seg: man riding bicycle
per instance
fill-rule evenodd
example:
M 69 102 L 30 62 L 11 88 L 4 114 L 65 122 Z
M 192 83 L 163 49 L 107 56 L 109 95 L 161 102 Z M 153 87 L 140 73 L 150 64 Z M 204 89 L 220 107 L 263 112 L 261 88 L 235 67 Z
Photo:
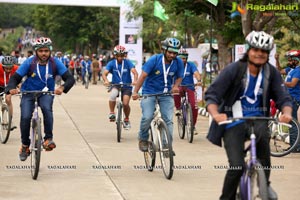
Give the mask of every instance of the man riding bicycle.
M 179 51 L 178 56 L 182 59 L 184 66 L 184 72 L 182 81 L 181 85 L 183 85 L 179 87 L 180 93 L 179 95 L 175 94 L 174 95 L 174 99 L 176 110 L 176 115 L 180 115 L 181 100 L 181 96 L 184 95 L 183 91 L 187 92 L 189 103 L 191 104 L 193 116 L 194 134 L 196 135 L 197 133 L 195 128 L 197 120 L 198 114 L 198 107 L 196 104 L 196 96 L 194 82 L 194 75 L 197 80 L 196 86 L 201 86 L 201 76 L 197 68 L 194 63 L 187 61 L 188 59 L 188 53 L 185 49 L 181 48 Z M 184 85 L 185 85 L 189 85 L 185 87 Z
M 11 76 L 15 73 L 19 66 L 14 63 L 14 58 L 11 56 L 4 56 L 1 63 L 0 64 L 0 93 L 4 92 L 4 90 L 8 83 Z M 9 94 L 5 96 L 5 100 L 11 114 L 11 119 L 13 115 L 13 107 L 10 94 Z M 11 130 L 13 130 L 17 127 L 12 125 Z
M 109 110 L 110 108 L 109 120 L 114 123 L 115 119 L 115 113 L 114 111 L 116 103 L 116 97 L 117 99 L 119 89 L 121 88 L 122 96 L 123 108 L 125 116 L 124 123 L 124 128 L 128 130 L 128 129 L 132 128 L 131 127 L 129 119 L 130 113 L 130 108 L 129 104 L 132 93 L 132 86 L 126 84 L 135 85 L 138 77 L 138 74 L 133 63 L 129 60 L 125 58 L 126 51 L 125 47 L 121 46 L 122 45 L 118 45 L 114 47 L 114 51 L 113 53 L 115 58 L 108 62 L 102 76 L 105 86 L 109 86 L 110 84 L 107 78 L 108 73 L 112 73 L 112 80 L 111 84 L 125 84 L 124 86 L 118 85 L 112 86 L 111 93 L 109 101 Z M 132 83 L 131 72 L 134 76 L 134 80 Z
M 221 138 L 223 138 L 225 148 L 229 162 L 229 168 L 226 174 L 220 199 L 225 200 L 235 199 L 238 185 L 244 169 L 244 142 L 247 138 L 247 132 L 248 128 L 243 121 L 234 122 L 230 124 L 219 126 L 218 123 L 227 120 L 228 117 L 265 116 L 269 116 L 270 112 L 270 99 L 274 99 L 278 108 L 281 110 L 282 114 L 279 119 L 279 121 L 288 123 L 292 118 L 292 104 L 291 99 L 286 89 L 283 84 L 281 76 L 274 66 L 268 63 L 269 54 L 273 47 L 274 38 L 270 35 L 262 31 L 252 31 L 246 38 L 247 51 L 242 59 L 227 66 L 220 74 L 207 90 L 205 94 L 205 99 L 207 106 L 207 111 L 211 114 L 213 121 L 209 129 L 208 138 L 214 144 L 221 146 Z M 256 121 L 254 125 L 255 134 L 258 139 L 256 147 L 257 149 L 257 157 L 260 161 L 264 169 L 268 186 L 268 191 L 269 199 L 277 199 L 277 195 L 270 185 L 269 179 L 271 166 L 269 141 L 270 139 L 269 130 L 267 121 Z
M 63 93 L 67 93 L 75 83 L 73 76 L 69 72 L 64 64 L 56 58 L 51 57 L 52 45 L 50 38 L 41 37 L 34 40 L 33 47 L 37 56 L 27 59 L 18 69 L 14 75 L 10 79 L 5 92 L 13 95 L 19 93 L 19 90 L 15 87 L 22 81 L 23 77 L 27 76 L 26 80 L 22 83 L 21 92 L 26 91 L 53 91 L 54 94 L 59 95 Z M 19 153 L 20 160 L 25 161 L 30 154 L 29 146 L 30 144 L 30 139 L 29 139 L 32 114 L 34 110 L 34 98 L 33 94 L 23 94 L 20 105 L 21 109 L 21 116 L 20 123 L 22 144 Z M 50 95 L 42 95 L 38 97 L 38 102 L 43 114 L 44 130 L 45 134 L 44 138 L 43 147 L 48 151 L 53 150 L 56 146 L 53 140 L 53 104 L 54 96 Z M 55 89 L 55 79 L 56 75 L 60 75 L 64 82 L 64 84 Z
M 166 38 L 162 43 L 163 54 L 152 55 L 148 60 L 142 67 L 142 71 L 141 75 L 140 75 L 132 96 L 133 100 L 139 99 L 138 91 L 142 86 L 142 94 L 144 95 L 166 93 L 172 92 L 177 94 L 179 91 L 179 86 L 182 80 L 184 67 L 181 59 L 177 57 L 178 52 L 180 47 L 180 41 L 175 38 Z M 140 124 L 139 137 L 139 149 L 142 151 L 148 151 L 148 141 L 150 124 L 153 118 L 153 114 L 155 110 L 155 106 L 156 98 L 158 98 L 158 102 L 160 107 L 160 111 L 163 119 L 165 121 L 172 140 L 173 132 L 173 122 L 174 102 L 173 97 L 169 95 L 159 96 L 158 97 L 152 96 L 141 100 L 142 116 Z M 176 79 L 174 82 L 174 77 Z

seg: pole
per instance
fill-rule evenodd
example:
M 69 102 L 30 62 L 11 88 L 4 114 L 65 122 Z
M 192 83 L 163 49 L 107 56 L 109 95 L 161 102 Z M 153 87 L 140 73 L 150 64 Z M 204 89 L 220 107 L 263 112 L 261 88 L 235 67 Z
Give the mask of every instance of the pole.
M 212 3 L 210 6 L 210 85 L 212 81 Z

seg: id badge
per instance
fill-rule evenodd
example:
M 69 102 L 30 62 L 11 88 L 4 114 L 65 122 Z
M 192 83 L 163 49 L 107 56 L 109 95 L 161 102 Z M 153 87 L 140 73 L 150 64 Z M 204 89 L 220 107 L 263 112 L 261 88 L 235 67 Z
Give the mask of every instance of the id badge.
M 243 117 L 242 106 L 241 107 L 241 102 L 242 101 L 238 100 L 233 104 L 232 108 L 233 118 L 236 118 Z
M 42 90 L 43 92 L 47 92 L 49 90 L 48 87 L 44 87 Z

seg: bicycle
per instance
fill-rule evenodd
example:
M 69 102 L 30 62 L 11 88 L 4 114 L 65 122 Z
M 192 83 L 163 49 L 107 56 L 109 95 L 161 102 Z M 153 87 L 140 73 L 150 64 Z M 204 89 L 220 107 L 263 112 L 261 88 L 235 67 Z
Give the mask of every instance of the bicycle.
M 181 110 L 180 114 L 177 114 L 177 121 L 179 137 L 182 139 L 184 139 L 186 133 L 189 143 L 191 143 L 193 142 L 194 132 L 194 127 L 193 116 L 192 107 L 188 99 L 188 94 L 186 90 L 184 88 L 183 92 L 184 94 L 181 98 L 181 106 L 180 110 Z M 181 85 L 181 87 L 184 87 L 193 86 L 195 85 Z
M 277 157 L 281 157 L 287 155 L 296 149 L 296 148 L 300 141 L 300 126 L 298 122 L 294 117 L 291 122 L 290 121 L 289 126 L 282 124 L 277 124 L 272 121 L 269 122 L 269 126 L 271 133 L 270 144 L 271 156 Z M 291 134 L 290 131 L 297 132 L 296 136 L 293 138 L 295 142 L 291 144 L 290 139 Z M 275 116 L 273 117 L 278 118 L 282 114 L 277 109 Z M 294 130 L 290 127 L 294 127 L 297 129 L 295 130 Z
M 171 95 L 170 93 L 160 93 L 162 94 L 146 95 L 141 98 L 148 98 L 154 96 L 156 100 L 155 105 L 155 110 L 154 114 L 149 131 L 148 151 L 144 153 L 144 158 L 146 167 L 149 171 L 153 171 L 155 166 L 156 156 L 156 152 L 160 154 L 161 165 L 164 175 L 167 179 L 171 179 L 173 175 L 173 168 L 174 158 L 170 135 L 166 124 L 161 116 L 160 109 L 158 101 L 158 96 Z
M 12 120 L 12 115 L 10 111 L 8 106 L 5 101 L 5 96 L 6 96 L 4 92 L 1 92 L 0 95 L 0 105 L 1 109 L 0 122 L 0 139 L 2 144 L 5 144 L 8 140 L 10 135 Z
M 232 122 L 240 120 L 244 120 L 250 128 L 249 135 L 250 133 L 250 143 L 247 148 L 243 151 L 245 152 L 245 157 L 249 157 L 245 161 L 245 166 L 242 177 L 241 175 L 237 196 L 237 199 L 250 200 L 258 198 L 264 200 L 268 200 L 268 192 L 267 181 L 263 169 L 264 169 L 260 162 L 256 158 L 256 137 L 254 131 L 254 122 L 258 120 L 272 121 L 279 124 L 286 124 L 279 122 L 276 118 L 264 117 L 242 117 L 238 118 L 232 118 L 228 120 L 219 123 L 219 125 L 232 123 Z
M 89 85 L 89 72 L 87 68 L 86 68 L 84 77 L 85 89 L 88 89 Z
M 41 121 L 41 117 L 39 116 L 39 112 L 38 97 L 41 95 L 54 95 L 53 91 L 24 91 L 19 94 L 21 95 L 28 95 L 32 94 L 34 97 L 34 110 L 32 115 L 31 126 L 30 141 L 31 139 L 30 146 L 30 157 L 31 163 L 30 167 L 31 171 L 32 179 L 36 180 L 38 176 L 39 172 L 41 155 L 42 147 L 42 142 Z
M 114 87 L 112 86 L 116 86 L 118 90 L 118 95 L 116 101 L 117 110 L 116 117 L 117 135 L 117 142 L 121 142 L 121 139 L 122 127 L 124 127 L 124 121 L 123 121 L 125 114 L 124 116 L 123 106 L 122 97 L 122 93 L 121 89 L 125 86 L 129 86 L 132 84 L 128 83 L 122 83 L 120 84 L 111 84 L 109 91 Z

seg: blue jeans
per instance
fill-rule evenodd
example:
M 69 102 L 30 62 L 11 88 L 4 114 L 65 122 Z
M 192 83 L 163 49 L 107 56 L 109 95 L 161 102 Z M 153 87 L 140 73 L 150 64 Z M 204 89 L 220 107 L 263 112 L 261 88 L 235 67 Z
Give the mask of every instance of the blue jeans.
M 173 117 L 174 101 L 172 96 L 157 96 L 159 97 L 152 96 L 141 100 L 142 116 L 141 123 L 140 121 L 139 139 L 145 141 L 147 141 L 149 136 L 148 130 L 149 130 L 151 122 L 153 118 L 153 115 L 155 110 L 155 106 L 156 98 L 158 98 L 158 102 L 160 107 L 160 110 L 162 117 L 166 124 L 170 134 L 171 138 L 171 142 L 172 142 L 173 134 Z
M 26 95 L 22 95 L 21 104 L 20 102 L 21 112 L 21 118 L 20 122 L 21 136 L 22 144 L 26 145 L 30 145 L 30 140 L 29 138 L 30 134 L 31 122 L 32 114 L 34 110 L 34 96 L 31 94 L 24 94 Z M 50 95 L 42 95 L 38 97 L 38 104 L 40 107 L 42 111 L 43 115 L 44 131 L 45 135 L 44 139 L 53 138 L 53 111 L 52 109 L 54 96 Z

